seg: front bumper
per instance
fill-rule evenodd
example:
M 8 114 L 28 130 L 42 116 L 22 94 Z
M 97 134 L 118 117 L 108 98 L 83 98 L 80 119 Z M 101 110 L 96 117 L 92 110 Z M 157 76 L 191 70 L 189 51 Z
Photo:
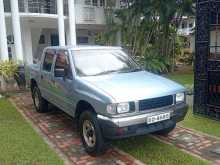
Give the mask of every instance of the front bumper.
M 146 134 L 168 128 L 174 125 L 178 122 L 184 119 L 188 109 L 188 105 L 184 103 L 185 104 L 181 104 L 161 109 L 147 113 L 142 114 L 128 117 L 116 118 L 111 118 L 99 115 L 97 116 L 104 136 L 105 137 L 109 139 L 115 139 L 133 136 Z M 171 119 L 164 121 L 152 124 L 147 124 L 146 121 L 147 117 L 153 114 L 165 113 L 166 112 L 171 112 Z

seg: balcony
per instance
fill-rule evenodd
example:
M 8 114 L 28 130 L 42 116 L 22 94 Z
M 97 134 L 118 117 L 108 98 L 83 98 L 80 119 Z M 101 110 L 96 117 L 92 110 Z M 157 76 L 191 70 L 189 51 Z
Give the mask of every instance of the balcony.
M 57 14 L 57 11 L 56 0 L 18 0 L 19 10 L 19 12 L 24 13 L 32 13 L 49 14 Z M 11 12 L 10 0 L 4 0 L 4 6 L 5 12 Z M 67 0 L 64 0 L 64 14 L 66 15 L 68 14 L 67 5 Z
M 109 5 L 107 0 L 75 0 L 75 5 L 76 23 L 79 24 L 98 24 L 102 25 L 105 24 L 105 8 Z M 57 14 L 57 4 L 56 0 L 18 0 L 19 10 L 20 13 L 29 14 Z M 10 1 L 8 0 L 4 0 L 4 4 L 5 12 L 9 12 L 10 14 L 11 10 Z M 63 0 L 64 6 L 64 15 L 68 16 L 68 0 Z M 113 4 L 117 6 L 117 0 L 113 3 Z

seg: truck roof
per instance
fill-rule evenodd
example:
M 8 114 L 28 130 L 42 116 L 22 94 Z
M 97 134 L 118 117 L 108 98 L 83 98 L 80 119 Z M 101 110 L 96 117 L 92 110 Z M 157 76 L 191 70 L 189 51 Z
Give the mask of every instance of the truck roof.
M 95 50 L 99 49 L 103 50 L 104 49 L 108 50 L 117 49 L 122 49 L 121 47 L 111 46 L 99 46 L 93 45 L 89 46 L 91 45 L 85 45 L 87 46 L 83 45 L 71 46 L 66 45 L 68 46 L 51 46 L 44 48 L 47 49 L 63 49 L 78 50 Z

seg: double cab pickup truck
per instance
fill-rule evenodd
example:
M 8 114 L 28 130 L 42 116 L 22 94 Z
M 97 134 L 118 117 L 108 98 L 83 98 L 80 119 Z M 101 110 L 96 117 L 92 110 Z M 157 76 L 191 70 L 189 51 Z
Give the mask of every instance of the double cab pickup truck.
M 90 46 L 67 46 L 65 47 L 46 47 L 38 64 L 34 64 L 28 67 L 29 72 L 28 76 L 34 104 L 36 111 L 41 113 L 48 111 L 48 105 L 49 103 L 57 107 L 75 119 L 85 149 L 89 154 L 96 155 L 104 153 L 110 140 L 152 133 L 163 134 L 167 134 L 175 128 L 177 122 L 183 120 L 187 112 L 186 95 L 186 91 L 184 87 L 177 83 L 162 77 L 146 71 L 135 62 L 122 48 L 118 47 Z

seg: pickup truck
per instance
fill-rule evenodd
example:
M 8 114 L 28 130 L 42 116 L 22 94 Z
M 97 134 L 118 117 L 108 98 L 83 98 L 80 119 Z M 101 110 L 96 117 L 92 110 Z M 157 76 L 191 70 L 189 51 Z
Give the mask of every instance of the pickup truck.
M 185 88 L 177 83 L 155 74 L 146 71 L 135 62 L 131 56 L 124 52 L 122 48 L 118 47 L 90 46 L 67 46 L 63 47 L 46 47 L 39 62 L 40 63 L 29 66 L 29 82 L 34 104 L 36 111 L 41 113 L 48 111 L 48 103 L 54 105 L 69 115 L 75 118 L 85 150 L 92 155 L 97 155 L 105 152 L 110 141 L 116 139 L 152 133 L 163 134 L 167 134 L 175 128 L 177 122 L 183 120 L 187 112 L 188 107 L 186 103 L 186 92 Z

